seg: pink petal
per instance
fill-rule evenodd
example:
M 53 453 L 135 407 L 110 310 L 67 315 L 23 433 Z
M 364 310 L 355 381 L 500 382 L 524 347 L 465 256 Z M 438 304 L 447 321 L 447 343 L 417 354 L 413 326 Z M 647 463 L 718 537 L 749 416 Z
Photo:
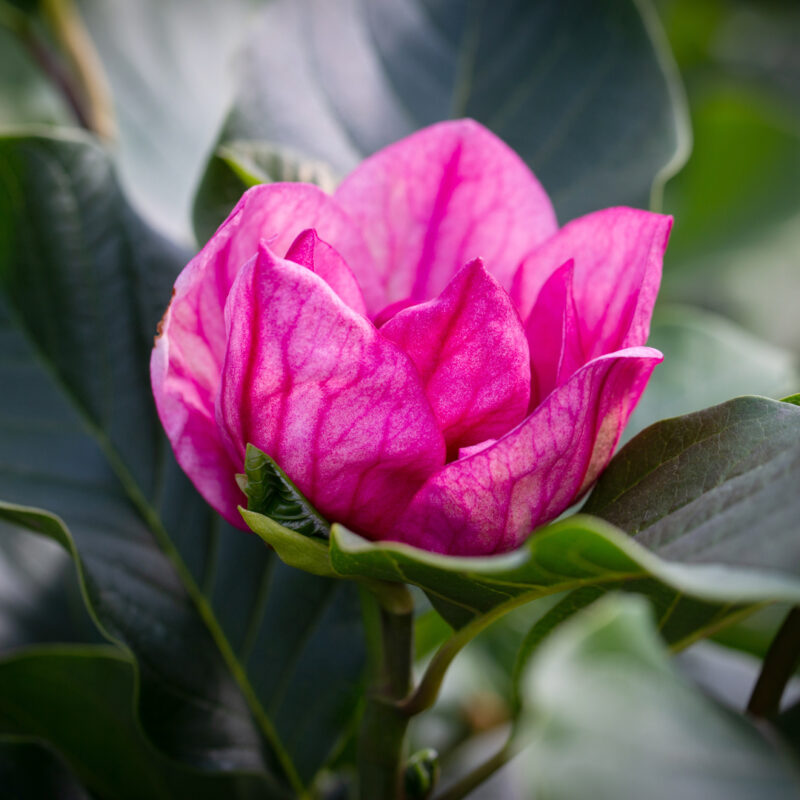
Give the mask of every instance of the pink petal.
M 299 234 L 287 252 L 285 258 L 306 267 L 321 277 L 347 305 L 362 315 L 367 315 L 362 293 L 352 272 L 342 257 L 333 247 L 321 240 L 314 229 L 307 229 Z
M 179 464 L 208 503 L 234 525 L 240 528 L 246 528 L 236 507 L 247 500 L 236 483 L 235 474 L 242 471 L 230 459 L 219 435 L 207 386 L 193 376 L 190 366 L 193 360 L 190 345 L 188 353 L 180 348 L 180 335 L 174 344 L 163 334 L 157 338 L 150 362 L 151 380 L 158 413 Z M 197 358 L 204 358 L 201 352 Z
M 501 285 L 508 289 L 519 262 L 529 252 L 557 230 L 554 213 L 547 195 L 523 161 L 496 136 L 471 119 L 438 123 L 390 146 L 363 162 L 338 188 L 334 197 L 364 231 L 375 262 L 370 272 L 362 273 L 359 266 L 348 259 L 363 288 L 368 307 L 373 314 L 384 306 L 409 296 L 416 304 L 439 294 L 464 263 L 481 256 Z
M 655 365 L 663 359 L 660 353 L 650 348 L 637 347 L 601 357 L 583 366 L 569 381 L 550 394 L 528 419 L 494 444 L 466 458 L 447 465 L 426 482 L 396 526 L 390 537 L 429 550 L 454 554 L 477 555 L 508 550 L 519 545 L 537 527 L 553 519 L 575 501 L 591 485 L 610 458 L 620 434 L 640 396 Z
M 569 223 L 547 242 L 532 252 L 521 265 L 515 277 L 511 293 L 524 320 L 528 318 L 540 291 L 554 271 L 571 258 L 575 263 L 573 287 L 582 344 L 587 360 L 626 347 L 643 345 L 647 339 L 652 311 L 661 278 L 662 261 L 672 223 L 671 217 L 631 208 L 609 208 L 577 219 Z
M 531 371 L 532 375 L 531 408 L 535 408 L 555 387 L 562 384 L 587 361 L 581 338 L 581 331 L 573 291 L 574 262 L 570 260 L 556 271 L 548 280 L 540 292 L 533 310 L 528 319 L 526 331 L 531 353 Z
M 218 423 L 233 460 L 242 464 L 248 441 L 271 455 L 327 519 L 343 522 L 368 536 L 378 536 L 389 527 L 427 477 L 445 461 L 444 443 L 414 367 L 398 347 L 384 339 L 367 319 L 347 307 L 325 282 L 305 268 L 277 258 L 263 245 L 258 256 L 239 273 L 226 308 L 229 339 L 217 408 Z
M 501 436 L 521 421 L 527 412 L 530 390 L 529 350 L 519 317 L 506 291 L 486 272 L 480 259 L 476 259 L 461 270 L 438 298 L 400 311 L 381 328 L 381 334 L 398 345 L 413 361 L 422 379 L 426 393 L 451 453 L 489 438 Z
M 359 232 L 332 199 L 314 186 L 276 183 L 256 187 L 245 193 L 231 214 L 201 251 L 188 264 L 177 279 L 171 303 L 165 314 L 151 359 L 151 381 L 159 415 L 179 463 L 199 491 L 213 507 L 234 524 L 244 528 L 236 508 L 245 499 L 235 482 L 234 474 L 242 468 L 232 463 L 220 439 L 214 416 L 214 403 L 225 353 L 226 337 L 224 309 L 227 296 L 237 272 L 249 258 L 257 253 L 259 239 L 268 239 L 283 252 L 303 229 L 313 226 L 348 259 L 369 263 L 370 257 Z

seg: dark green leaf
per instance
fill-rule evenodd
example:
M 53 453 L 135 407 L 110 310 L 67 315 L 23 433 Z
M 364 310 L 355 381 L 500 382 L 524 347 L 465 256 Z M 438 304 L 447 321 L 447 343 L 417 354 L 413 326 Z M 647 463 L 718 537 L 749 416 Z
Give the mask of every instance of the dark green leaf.
M 646 604 L 634 598 L 607 598 L 568 622 L 548 639 L 534 658 L 523 681 L 526 714 L 520 727 L 530 742 L 517 762 L 526 793 L 555 800 L 591 797 L 600 800 L 748 800 L 755 797 L 772 800 L 797 798 L 800 786 L 795 768 L 780 751 L 774 750 L 746 718 L 724 710 L 685 682 L 675 671 L 654 628 Z
M 248 800 L 289 797 L 289 793 L 263 775 L 205 773 L 176 763 L 159 754 L 143 736 L 133 713 L 134 667 L 113 648 L 105 646 L 77 648 L 55 647 L 26 651 L 0 662 L 0 734 L 45 741 L 59 753 L 85 786 L 99 797 L 129 800 L 182 798 Z M 39 798 L 61 797 L 57 794 L 42 793 Z
M 245 465 L 246 479 L 244 491 L 248 498 L 248 510 L 267 516 L 284 527 L 303 535 L 325 539 L 329 538 L 330 526 L 298 490 L 273 459 L 252 445 L 247 445 Z
M 796 757 L 800 758 L 800 701 L 780 713 L 772 722 L 782 737 L 793 752 Z
M 83 135 L 8 137 L 0 138 L 0 368 L 3 391 L 0 395 L 0 497 L 7 498 L 4 519 L 39 530 L 70 548 L 81 569 L 90 605 L 104 631 L 131 651 L 140 667 L 139 711 L 146 734 L 172 757 L 204 767 L 294 774 L 295 787 L 310 779 L 350 726 L 358 698 L 364 653 L 360 606 L 355 588 L 285 568 L 258 539 L 224 525 L 199 497 L 175 463 L 158 424 L 150 393 L 147 365 L 155 325 L 168 300 L 170 286 L 185 257 L 146 228 L 125 204 L 104 152 Z M 66 521 L 69 531 L 50 515 L 18 506 L 48 507 Z
M 3 788 L 4 795 L 15 800 L 41 800 L 45 798 L 56 800 L 90 800 L 90 796 L 71 773 L 61 759 L 48 748 L 37 743 L 0 737 L 0 784 Z
M 0 521 L 0 656 L 24 646 L 46 642 L 95 642 L 101 639 L 94 624 L 86 611 L 74 567 L 68 554 L 56 544 L 24 530 L 13 530 Z
M 618 453 L 602 476 L 583 510 L 601 517 L 629 532 L 637 542 L 663 558 L 690 564 L 732 564 L 769 570 L 793 576 L 800 574 L 800 539 L 797 528 L 800 509 L 800 407 L 759 397 L 742 397 L 690 415 L 657 423 L 639 435 Z
M 600 207 L 622 203 L 647 205 L 652 185 L 673 173 L 685 159 L 688 139 L 682 97 L 671 60 L 649 5 L 626 0 L 525 2 L 521 0 L 396 3 L 392 0 L 342 0 L 277 0 L 268 6 L 245 59 L 238 97 L 220 137 L 221 146 L 237 140 L 260 140 L 270 147 L 289 147 L 307 159 L 328 163 L 337 174 L 345 174 L 365 156 L 423 126 L 448 118 L 473 117 L 495 131 L 533 167 L 554 201 L 558 216 L 563 220 Z M 205 210 L 219 207 L 219 163 L 216 155 L 194 209 L 201 235 L 213 227 Z

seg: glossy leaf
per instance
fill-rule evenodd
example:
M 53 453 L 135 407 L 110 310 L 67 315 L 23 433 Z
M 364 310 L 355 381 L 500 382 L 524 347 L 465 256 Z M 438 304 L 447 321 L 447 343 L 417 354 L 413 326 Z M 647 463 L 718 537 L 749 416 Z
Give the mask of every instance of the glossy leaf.
M 536 532 L 520 550 L 498 557 L 461 559 L 438 556 L 395 543 L 372 544 L 334 524 L 331 531 L 331 564 L 341 574 L 411 582 L 424 588 L 442 614 L 458 627 L 483 614 L 496 614 L 538 596 L 590 586 L 618 588 L 645 594 L 654 602 L 664 637 L 676 647 L 717 628 L 752 603 L 795 599 L 800 588 L 796 537 L 791 523 L 798 501 L 796 489 L 800 468 L 800 408 L 764 398 L 741 398 L 705 411 L 656 424 L 631 442 L 614 459 L 585 507 L 630 531 L 633 537 L 596 519 L 580 515 L 563 520 Z M 746 499 L 746 509 L 736 500 Z
M 160 430 L 150 394 L 147 365 L 152 336 L 177 271 L 186 257 L 146 228 L 124 202 L 104 152 L 81 134 L 52 136 L 0 138 L 0 336 L 2 348 L 0 422 L 7 432 L 0 441 L 0 491 L 6 520 L 45 533 L 70 549 L 80 568 L 91 609 L 106 634 L 132 652 L 140 668 L 139 712 L 146 734 L 171 757 L 210 769 L 244 769 L 289 776 L 297 788 L 311 778 L 350 725 L 359 692 L 364 654 L 359 601 L 354 587 L 322 580 L 283 567 L 260 541 L 222 524 L 198 496 L 176 464 Z M 19 506 L 45 506 L 64 519 L 70 531 L 53 515 Z
M 604 800 L 632 800 L 645 797 L 655 800 L 739 800 L 755 797 L 785 800 L 796 797 L 800 786 L 794 766 L 758 732 L 749 720 L 719 707 L 676 673 L 656 632 L 646 603 L 630 598 L 608 598 L 564 625 L 542 646 L 524 678 L 524 701 L 526 712 L 521 727 L 530 744 L 519 758 L 519 773 L 527 792 L 556 800 L 587 796 Z
M 682 165 L 687 147 L 685 113 L 670 56 L 649 4 L 610 0 L 589 4 L 551 0 L 534 4 L 508 0 L 497 3 L 394 3 L 389 0 L 347 1 L 332 4 L 323 0 L 277 0 L 266 8 L 245 58 L 238 97 L 220 136 L 220 146 L 236 140 L 261 140 L 269 147 L 289 147 L 310 160 L 327 162 L 341 176 L 367 155 L 421 127 L 446 118 L 473 117 L 497 133 L 530 164 L 553 199 L 559 218 L 565 221 L 587 211 L 616 204 L 647 205 L 653 181 L 659 182 Z M 194 208 L 199 236 L 210 228 L 204 209 L 216 206 L 220 153 L 213 158 Z
M 372 543 L 335 524 L 331 532 L 331 564 L 340 575 L 361 576 L 388 581 L 402 581 L 423 587 L 436 608 L 454 627 L 461 627 L 489 613 L 494 618 L 517 606 L 543 596 L 589 586 L 599 586 L 607 590 L 619 588 L 649 596 L 661 618 L 665 638 L 676 645 L 684 644 L 723 624 L 729 616 L 741 613 L 745 605 L 774 600 L 800 600 L 800 583 L 795 576 L 769 571 L 752 571 L 731 559 L 729 565 L 683 563 L 663 560 L 615 526 L 585 515 L 575 515 L 538 530 L 520 549 L 504 555 L 478 558 L 442 556 L 397 543 Z
M 759 397 L 742 397 L 684 417 L 663 421 L 650 427 L 619 452 L 601 478 L 583 510 L 602 517 L 630 533 L 638 543 L 671 560 L 697 564 L 734 564 L 796 576 L 800 563 L 800 542 L 796 534 L 796 522 L 800 508 L 800 407 Z
M 173 797 L 250 799 L 263 798 L 289 798 L 289 793 L 263 775 L 205 773 L 171 761 L 155 751 L 143 735 L 133 712 L 134 667 L 113 648 L 105 646 L 67 648 L 63 646 L 28 650 L 0 662 L 0 734 L 47 742 L 65 761 L 84 786 L 98 796 L 132 800 Z
M 265 517 L 246 511 L 245 520 L 280 551 L 290 541 L 292 563 L 313 559 L 316 569 L 361 579 L 404 582 L 422 587 L 440 613 L 456 628 L 483 629 L 488 618 L 496 618 L 523 603 L 560 592 L 571 592 L 530 631 L 516 669 L 520 672 L 528 656 L 558 623 L 612 588 L 647 596 L 653 604 L 664 639 L 678 649 L 748 613 L 756 603 L 800 600 L 800 571 L 795 553 L 796 541 L 786 520 L 798 498 L 791 490 L 800 475 L 800 409 L 786 403 L 756 397 L 739 399 L 705 411 L 657 424 L 631 442 L 612 462 L 586 506 L 630 528 L 633 537 L 600 519 L 578 514 L 539 530 L 518 550 L 503 555 L 480 558 L 442 556 L 394 542 L 369 542 L 335 523 L 331 530 L 330 553 L 318 542 L 287 531 Z M 718 523 L 714 514 L 724 510 L 721 498 L 747 498 L 755 509 L 737 529 L 722 512 Z M 681 526 L 681 499 L 695 509 L 706 508 L 710 524 L 707 534 Z M 661 513 L 664 527 L 673 523 L 673 538 L 667 542 L 641 533 L 636 521 Z M 631 504 L 625 494 L 626 482 L 645 485 L 639 505 Z M 683 462 L 676 472 L 670 460 L 683 455 Z M 710 558 L 707 552 L 708 538 L 716 545 Z M 661 466 L 660 483 L 651 484 Z M 726 487 L 725 476 L 738 483 Z

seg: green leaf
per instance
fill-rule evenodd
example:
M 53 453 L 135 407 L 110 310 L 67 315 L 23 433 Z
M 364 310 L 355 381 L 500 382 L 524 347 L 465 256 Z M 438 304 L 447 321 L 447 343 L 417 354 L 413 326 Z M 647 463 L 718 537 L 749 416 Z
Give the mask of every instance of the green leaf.
M 603 0 L 590 4 L 549 0 L 530 5 L 509 0 L 470 3 L 395 3 L 388 0 L 347 0 L 333 5 L 325 0 L 277 0 L 267 6 L 246 55 L 237 99 L 219 138 L 220 146 L 236 140 L 259 140 L 269 147 L 290 147 L 306 159 L 328 163 L 336 174 L 346 174 L 365 156 L 425 125 L 447 118 L 472 117 L 490 127 L 531 165 L 552 197 L 559 217 L 565 220 L 593 209 L 621 203 L 647 205 L 653 183 L 658 184 L 681 166 L 688 149 L 688 130 L 679 80 L 652 10 L 646 2 Z M 218 207 L 219 157 L 213 158 L 194 208 L 200 236 L 212 227 L 206 210 Z
M 355 586 L 321 579 L 284 567 L 259 539 L 228 527 L 204 504 L 175 463 L 152 404 L 147 366 L 153 334 L 176 273 L 187 257 L 146 228 L 125 203 L 104 152 L 83 135 L 0 137 L 0 385 L 0 400 L 0 497 L 6 498 L 2 518 L 48 535 L 69 549 L 80 568 L 89 605 L 104 632 L 131 652 L 140 668 L 139 714 L 146 734 L 171 757 L 210 769 L 240 769 L 288 777 L 296 791 L 311 779 L 350 728 L 359 696 L 364 654 L 360 606 Z M 46 507 L 63 519 L 70 530 L 54 515 L 25 507 Z
M 7 797 L 17 800 L 40 800 L 44 798 L 58 798 L 58 800 L 90 800 L 90 796 L 70 772 L 60 758 L 50 749 L 35 742 L 21 741 L 15 738 L 7 740 L 0 736 L 0 783 Z
M 228 214 L 245 190 L 257 184 L 282 181 L 299 181 L 316 184 L 330 193 L 336 186 L 337 178 L 325 163 L 308 159 L 288 148 L 278 147 L 262 141 L 234 141 L 220 145 L 216 150 L 205 172 L 195 200 L 193 215 L 194 228 L 199 240 L 204 241 L 211 237 L 220 223 Z
M 578 514 L 539 530 L 516 552 L 484 558 L 460 558 L 429 553 L 398 543 L 371 543 L 335 524 L 331 533 L 331 564 L 339 574 L 413 583 L 424 589 L 437 609 L 459 631 L 459 640 L 467 640 L 493 620 L 521 604 L 556 592 L 572 592 L 532 627 L 518 660 L 517 675 L 528 657 L 555 625 L 612 588 L 645 595 L 652 602 L 663 638 L 676 649 L 713 632 L 765 602 L 796 602 L 800 594 L 800 560 L 792 521 L 800 510 L 796 487 L 800 478 L 800 408 L 764 398 L 741 398 L 703 412 L 659 423 L 638 436 L 613 460 L 585 508 L 629 530 L 633 537 L 597 518 Z M 746 499 L 746 510 L 737 507 Z
M 739 395 L 755 394 L 778 398 L 800 386 L 800 370 L 794 353 L 762 341 L 737 325 L 715 314 L 684 306 L 660 306 L 654 317 L 648 344 L 664 353 L 665 359 L 654 372 L 644 395 L 625 430 L 625 440 L 629 439 L 649 425 L 665 418 L 697 411 Z
M 583 514 L 572 516 L 538 530 L 520 549 L 503 555 L 484 557 L 459 557 L 436 554 L 394 542 L 372 543 L 334 523 L 331 532 L 331 564 L 340 575 L 404 582 L 420 586 L 443 616 L 455 627 L 485 627 L 489 620 L 539 597 L 586 587 L 619 589 L 648 595 L 660 616 L 664 637 L 679 647 L 716 628 L 751 604 L 781 600 L 796 602 L 800 597 L 800 583 L 795 575 L 751 569 L 741 553 L 733 554 L 726 565 L 698 564 L 664 560 L 618 528 L 603 521 Z M 754 534 L 753 550 L 761 547 Z
M 746 718 L 721 708 L 677 674 L 654 628 L 647 604 L 633 598 L 606 598 L 564 625 L 540 648 L 524 679 L 525 717 L 520 727 L 530 743 L 516 763 L 526 794 L 558 800 L 585 797 L 614 800 L 674 800 L 749 800 L 754 797 L 787 800 L 800 792 L 796 769 L 781 752 L 773 749 Z
M 268 517 L 282 526 L 305 536 L 328 539 L 330 526 L 297 489 L 293 483 L 280 468 L 272 458 L 248 443 L 245 462 L 246 480 L 244 491 L 248 498 L 248 508 Z
M 12 529 L 0 521 L 0 656 L 28 645 L 46 642 L 95 642 L 100 639 L 97 629 L 85 609 L 74 567 L 67 553 L 56 544 L 24 530 Z
M 782 402 L 790 403 L 791 404 L 800 406 L 800 393 L 782 398 Z
M 26 651 L 0 662 L 0 735 L 45 741 L 62 757 L 84 786 L 98 796 L 126 800 L 179 797 L 248 799 L 290 797 L 288 793 L 265 776 L 242 773 L 207 773 L 175 763 L 156 751 L 143 735 L 133 713 L 134 669 L 127 659 L 108 646 L 66 648 L 61 646 Z M 40 797 L 62 796 L 41 793 Z
M 644 431 L 614 457 L 583 509 L 607 520 L 633 535 L 636 541 L 662 557 L 690 564 L 733 564 L 795 576 L 800 575 L 800 539 L 797 535 L 797 521 L 800 510 L 800 409 L 789 404 L 756 397 L 742 397 L 690 415 L 657 423 Z
M 283 562 L 289 566 L 323 577 L 333 577 L 337 574 L 331 566 L 327 544 L 318 539 L 309 537 L 285 527 L 265 515 L 240 508 L 243 519 L 252 531 L 272 547 Z

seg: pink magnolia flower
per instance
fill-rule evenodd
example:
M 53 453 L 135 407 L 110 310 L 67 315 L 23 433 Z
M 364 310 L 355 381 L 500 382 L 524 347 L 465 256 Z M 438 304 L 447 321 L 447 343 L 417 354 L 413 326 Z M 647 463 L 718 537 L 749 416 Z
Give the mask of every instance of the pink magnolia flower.
M 515 548 L 537 527 L 559 515 L 589 488 L 608 461 L 661 353 L 645 346 L 671 219 L 632 208 L 610 208 L 574 220 L 559 230 L 549 198 L 525 164 L 493 134 L 471 120 L 435 124 L 373 155 L 348 176 L 331 197 L 310 184 L 278 183 L 251 188 L 217 232 L 180 274 L 152 356 L 151 375 L 158 411 L 178 461 L 206 500 L 235 526 L 244 527 L 236 507 L 246 501 L 234 478 L 242 472 L 247 442 L 269 454 L 327 519 L 340 522 L 369 538 L 398 540 L 433 551 L 457 554 L 486 554 Z

